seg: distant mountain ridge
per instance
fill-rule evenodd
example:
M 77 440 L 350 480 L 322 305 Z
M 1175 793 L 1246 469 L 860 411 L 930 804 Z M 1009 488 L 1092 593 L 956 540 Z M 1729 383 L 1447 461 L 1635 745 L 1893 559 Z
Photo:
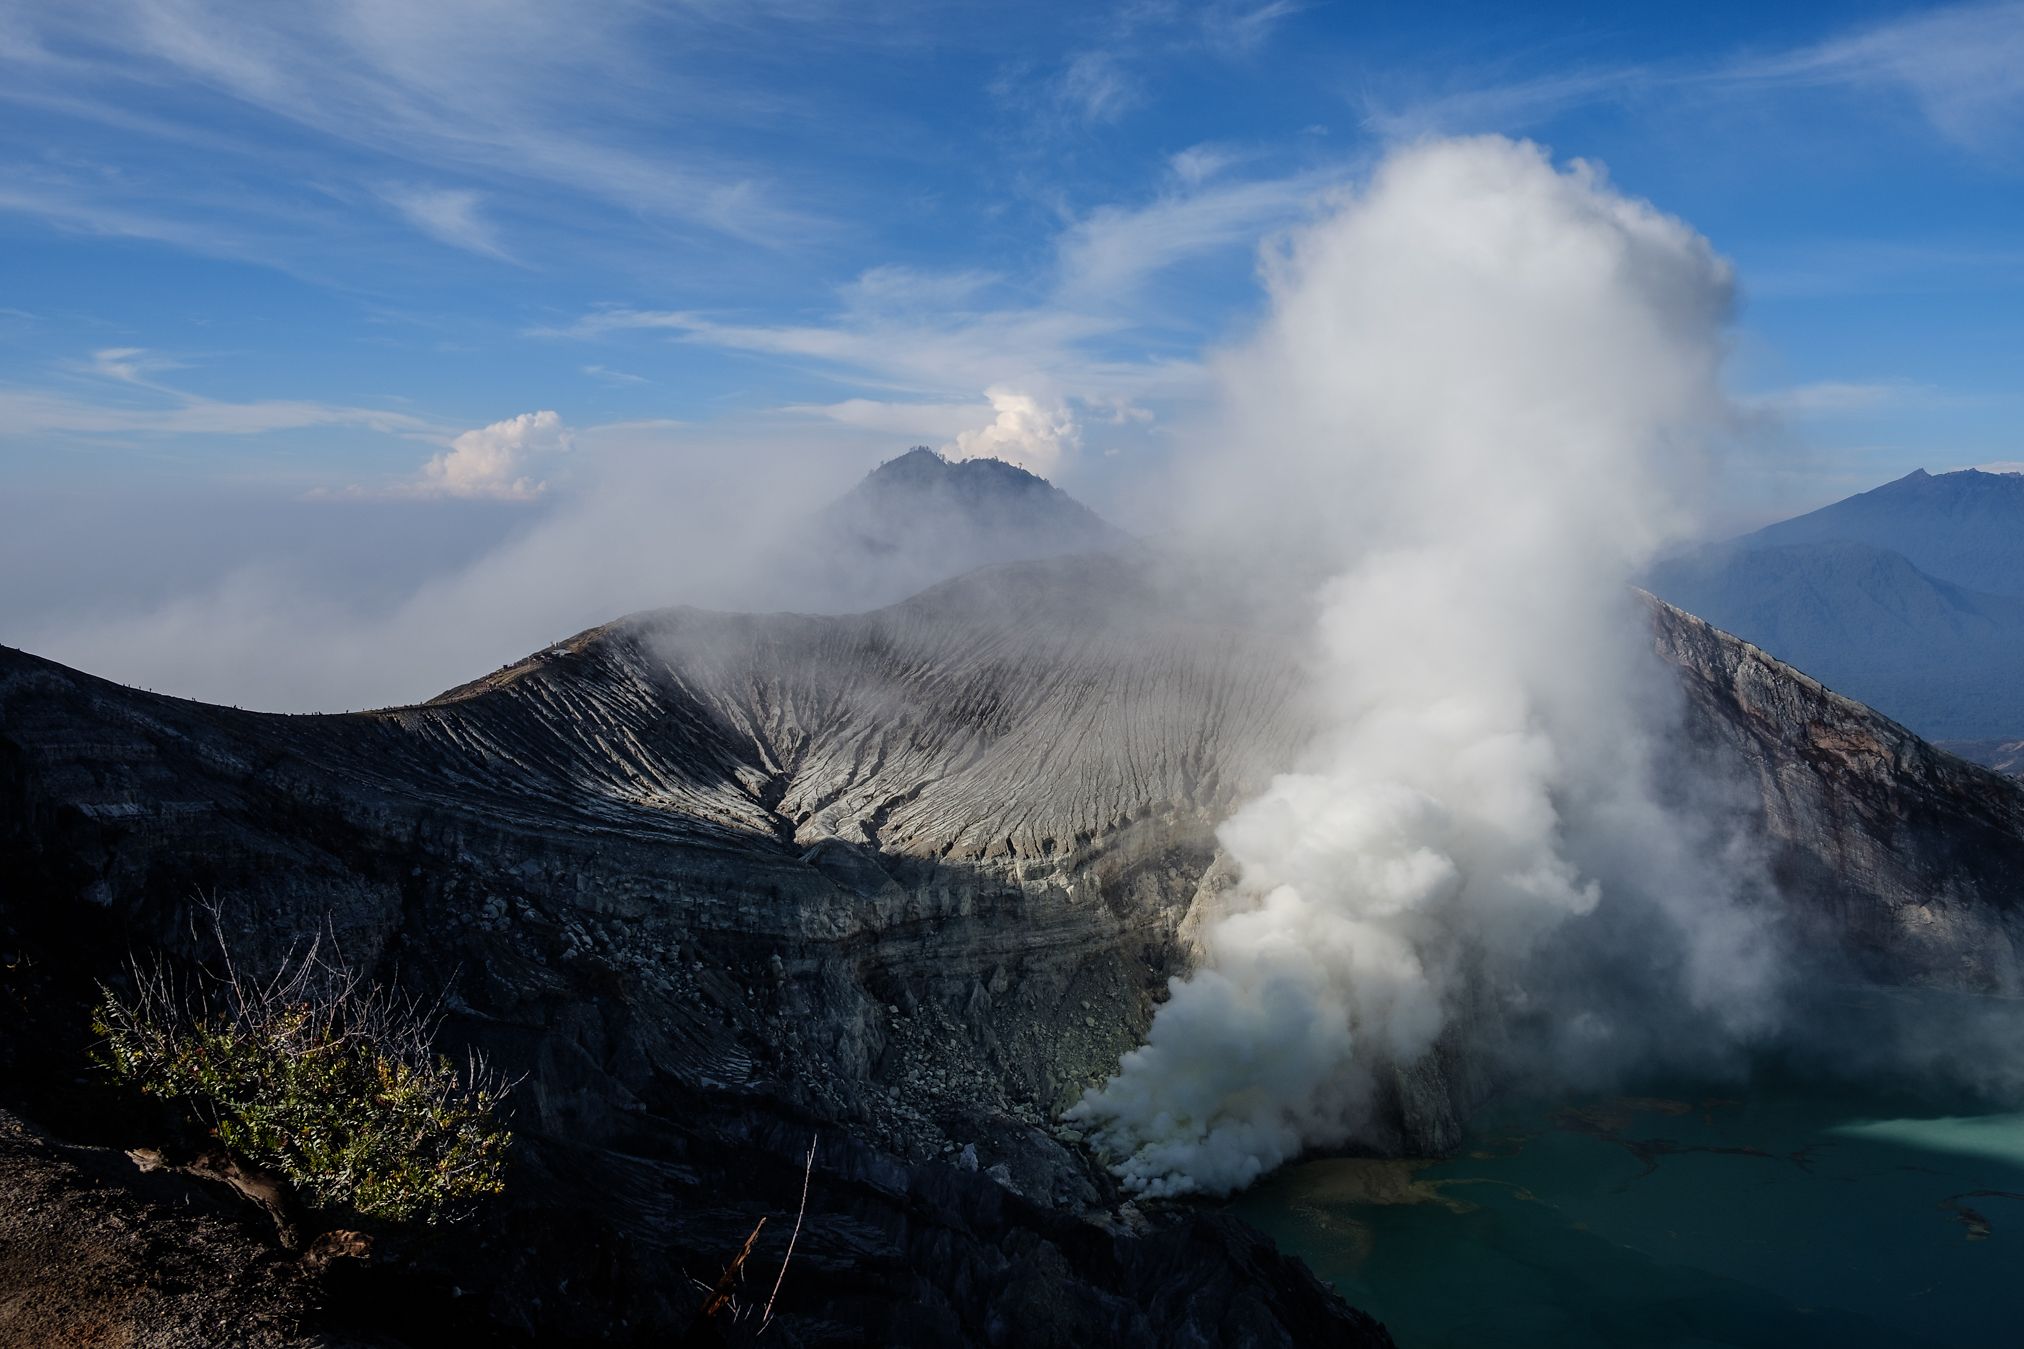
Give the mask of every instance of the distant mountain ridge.
M 1679 554 L 1655 566 L 1645 580 L 1651 591 L 1915 728 L 1985 762 L 2024 732 L 2024 476 L 1971 470 L 1935 475 L 1919 470 L 1891 483 L 1730 541 Z
M 1844 541 L 1862 543 L 1899 553 L 1928 576 L 1979 592 L 2024 597 L 2024 475 L 1968 469 L 1934 475 L 1920 469 L 1880 487 L 1759 530 L 1736 542 L 1748 547 Z

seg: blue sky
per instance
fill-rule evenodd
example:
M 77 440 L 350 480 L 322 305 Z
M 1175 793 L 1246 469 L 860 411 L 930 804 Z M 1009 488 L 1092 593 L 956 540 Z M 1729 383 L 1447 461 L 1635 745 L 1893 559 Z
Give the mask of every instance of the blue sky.
M 317 4 L 168 0 L 0 0 L 0 520 L 8 622 L 40 603 L 108 598 L 220 575 L 249 557 L 315 552 L 368 519 L 406 542 L 329 566 L 452 565 L 555 504 L 601 454 L 701 455 L 760 463 L 783 448 L 842 482 L 911 442 L 1021 457 L 1132 525 L 1136 480 L 1195 406 L 1204 354 L 1241 334 L 1257 308 L 1260 242 L 1325 210 L 1390 144 L 1430 135 L 1503 132 L 1604 164 L 1618 186 L 1688 220 L 1736 263 L 1743 295 L 1731 381 L 1784 451 L 1732 486 L 1735 518 L 1791 512 L 1910 471 L 2024 459 L 2016 367 L 2024 333 L 2024 3 L 1937 9 L 1882 5 L 1369 5 L 1283 1 L 995 6 L 937 3 L 325 0 Z M 175 556 L 156 567 L 55 563 L 82 539 L 147 537 Z

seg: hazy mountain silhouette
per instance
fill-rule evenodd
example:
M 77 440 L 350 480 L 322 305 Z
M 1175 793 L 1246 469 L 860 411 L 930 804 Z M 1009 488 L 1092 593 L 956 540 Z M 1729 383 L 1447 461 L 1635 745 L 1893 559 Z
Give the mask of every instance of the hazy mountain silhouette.
M 1964 471 L 1936 476 L 1921 472 L 1732 541 L 1677 555 L 1654 568 L 1646 582 L 1654 592 L 1933 738 L 1944 741 L 2003 743 L 2024 732 L 2024 475 Z M 1973 743 L 1958 743 L 1960 751 L 1988 759 Z
M 1922 469 L 1887 484 L 1792 519 L 1774 524 L 1736 541 L 1749 548 L 1840 541 L 1864 543 L 1901 554 L 1926 575 L 1972 590 L 2024 598 L 2024 474 L 1964 470 L 1934 475 Z
M 835 612 L 857 611 L 898 601 L 939 582 L 988 565 L 1117 550 L 1130 542 L 1129 536 L 1041 477 L 998 459 L 949 460 L 927 447 L 917 447 L 879 466 L 848 493 L 810 519 L 806 533 L 781 560 L 783 580 L 796 608 Z

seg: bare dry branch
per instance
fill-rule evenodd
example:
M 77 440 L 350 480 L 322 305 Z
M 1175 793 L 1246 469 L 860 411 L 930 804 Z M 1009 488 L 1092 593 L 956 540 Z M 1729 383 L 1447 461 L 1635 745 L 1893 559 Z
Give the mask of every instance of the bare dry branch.
M 766 1221 L 766 1217 L 761 1217 L 738 1252 L 726 1267 L 710 1297 L 705 1303 L 698 1317 L 698 1326 L 708 1322 L 732 1304 L 736 1285 L 742 1274 L 743 1267 L 750 1256 Z
M 812 1137 L 804 1169 L 804 1182 L 794 1227 L 774 1284 L 762 1313 L 758 1334 L 763 1334 L 772 1322 L 773 1310 L 804 1221 L 819 1134 Z

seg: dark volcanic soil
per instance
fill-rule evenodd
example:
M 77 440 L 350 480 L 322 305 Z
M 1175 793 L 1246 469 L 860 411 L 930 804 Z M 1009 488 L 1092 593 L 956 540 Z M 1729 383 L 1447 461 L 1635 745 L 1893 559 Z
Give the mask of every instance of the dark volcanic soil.
M 193 1183 L 169 1176 L 145 1176 L 119 1151 L 56 1144 L 13 1115 L 0 1110 L 0 1339 L 0 1347 L 77 1346 L 81 1349 L 202 1349 L 229 1345 L 257 1349 L 335 1348 L 382 1343 L 307 1331 L 318 1315 L 316 1283 L 295 1260 L 284 1255 L 226 1203 Z

